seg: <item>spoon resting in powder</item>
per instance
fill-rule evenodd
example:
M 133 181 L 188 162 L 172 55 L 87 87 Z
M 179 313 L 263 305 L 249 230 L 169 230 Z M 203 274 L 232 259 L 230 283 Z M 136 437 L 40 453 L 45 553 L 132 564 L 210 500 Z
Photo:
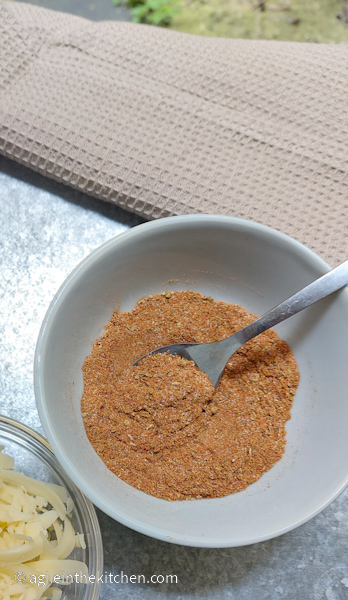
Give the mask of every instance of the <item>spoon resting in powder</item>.
M 233 354 L 244 344 L 260 334 L 331 294 L 348 284 L 348 260 L 341 264 L 294 294 L 236 333 L 218 342 L 204 343 L 183 343 L 173 344 L 155 349 L 132 364 L 137 365 L 146 356 L 161 353 L 165 353 L 177 355 L 194 362 L 210 379 L 216 388 L 226 365 Z

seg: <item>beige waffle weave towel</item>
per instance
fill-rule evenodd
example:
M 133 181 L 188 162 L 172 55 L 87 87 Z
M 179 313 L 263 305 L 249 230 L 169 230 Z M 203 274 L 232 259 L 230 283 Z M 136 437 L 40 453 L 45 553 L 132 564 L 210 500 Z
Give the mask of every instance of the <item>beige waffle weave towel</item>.
M 0 1 L 0 153 L 55 179 L 98 198 L 112 202 L 150 219 L 171 215 L 197 212 L 227 214 L 256 220 L 290 234 L 316 251 L 333 266 L 348 257 L 348 144 L 348 46 L 204 38 L 131 23 L 113 22 L 97 23 L 24 4 Z

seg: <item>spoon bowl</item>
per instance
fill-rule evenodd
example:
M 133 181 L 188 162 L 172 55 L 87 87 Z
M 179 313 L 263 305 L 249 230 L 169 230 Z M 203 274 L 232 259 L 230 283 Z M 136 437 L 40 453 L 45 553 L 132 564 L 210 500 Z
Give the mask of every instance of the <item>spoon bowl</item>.
M 184 343 L 170 345 L 159 348 L 145 356 L 162 353 L 176 355 L 195 362 L 196 366 L 206 373 L 216 388 L 226 365 L 231 356 L 243 345 L 258 335 L 301 311 L 338 290 L 348 284 L 348 260 L 341 264 L 285 300 L 256 320 L 231 336 L 217 342 L 196 344 Z M 136 365 L 144 359 L 144 355 L 133 364 Z

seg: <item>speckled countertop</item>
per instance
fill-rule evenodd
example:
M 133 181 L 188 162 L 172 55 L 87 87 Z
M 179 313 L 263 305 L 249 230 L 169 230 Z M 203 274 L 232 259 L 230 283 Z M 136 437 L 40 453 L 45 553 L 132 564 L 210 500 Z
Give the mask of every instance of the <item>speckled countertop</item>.
M 0 383 L 1 413 L 17 419 L 42 432 L 35 404 L 33 385 L 33 357 L 40 326 L 53 295 L 69 273 L 89 252 L 114 235 L 141 222 L 139 218 L 110 205 L 97 201 L 38 175 L 0 157 L 0 365 Z M 246 547 L 231 549 L 199 549 L 177 546 L 158 541 L 137 533 L 116 522 L 97 510 L 103 536 L 106 572 L 128 576 L 142 574 L 148 579 L 152 575 L 176 575 L 179 583 L 103 583 L 101 599 L 157 599 L 168 598 L 190 600 L 194 598 L 252 600 L 343 600 L 348 598 L 348 489 L 332 505 L 308 523 L 276 539 Z

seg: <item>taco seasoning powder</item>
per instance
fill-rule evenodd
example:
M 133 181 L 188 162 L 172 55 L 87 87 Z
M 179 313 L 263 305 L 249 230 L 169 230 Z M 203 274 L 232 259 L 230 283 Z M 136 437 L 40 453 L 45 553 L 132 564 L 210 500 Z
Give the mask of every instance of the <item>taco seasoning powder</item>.
M 155 348 L 178 342 L 208 342 L 224 339 L 257 318 L 239 306 L 217 301 L 193 291 L 181 291 L 159 294 L 140 300 L 131 313 L 115 312 L 103 335 L 95 344 L 83 367 L 84 385 L 81 408 L 88 439 L 108 468 L 125 482 L 146 493 L 168 500 L 221 497 L 244 489 L 257 480 L 282 457 L 286 446 L 285 427 L 299 380 L 296 362 L 288 346 L 272 331 L 265 332 L 244 345 L 229 361 L 216 391 L 206 375 L 196 368 L 193 362 L 174 356 L 163 354 L 148 357 L 134 368 L 131 363 Z

